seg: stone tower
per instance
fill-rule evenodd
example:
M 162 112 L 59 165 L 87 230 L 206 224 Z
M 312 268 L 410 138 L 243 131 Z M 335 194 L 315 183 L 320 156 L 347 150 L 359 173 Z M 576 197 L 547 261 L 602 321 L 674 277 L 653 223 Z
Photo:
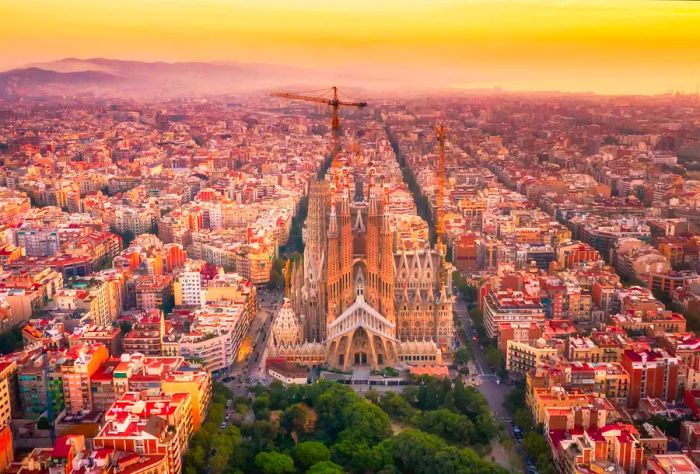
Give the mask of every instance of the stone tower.
M 325 273 L 326 247 L 326 216 L 328 208 L 328 184 L 324 181 L 311 182 L 309 197 L 309 206 L 307 220 L 307 231 L 303 262 L 303 286 L 299 307 L 295 309 L 302 317 L 306 338 L 311 341 L 322 341 L 325 333 L 325 303 L 326 277 Z
M 381 253 L 380 257 L 379 282 L 379 310 L 390 322 L 396 322 L 394 307 L 395 303 L 395 287 L 393 233 L 390 223 L 390 218 L 386 211 L 386 195 L 382 194 L 382 210 L 380 240 L 380 244 Z

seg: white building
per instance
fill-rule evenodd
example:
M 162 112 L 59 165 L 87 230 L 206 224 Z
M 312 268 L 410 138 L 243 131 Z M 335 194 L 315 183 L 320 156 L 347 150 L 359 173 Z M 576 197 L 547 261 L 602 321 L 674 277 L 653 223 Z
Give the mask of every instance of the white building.
M 179 353 L 186 358 L 197 359 L 210 371 L 220 370 L 231 366 L 235 361 L 244 338 L 249 328 L 253 315 L 243 304 L 221 306 L 215 305 L 207 306 L 195 312 L 195 317 L 190 329 L 189 333 L 183 334 L 180 340 Z
M 201 273 L 198 271 L 184 271 L 179 274 L 174 287 L 174 291 L 177 305 L 192 306 L 201 307 L 205 300 L 202 288 Z

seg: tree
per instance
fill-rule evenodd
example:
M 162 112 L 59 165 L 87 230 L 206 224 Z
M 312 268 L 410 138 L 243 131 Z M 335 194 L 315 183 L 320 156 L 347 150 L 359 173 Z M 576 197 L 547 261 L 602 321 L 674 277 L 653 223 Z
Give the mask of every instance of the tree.
M 293 459 L 285 454 L 274 452 L 260 452 L 255 457 L 255 465 L 265 474 L 291 474 L 295 471 Z
M 520 383 L 511 391 L 507 394 L 504 400 L 503 404 L 509 411 L 513 413 L 517 410 L 525 406 L 525 389 L 524 384 Z
M 171 291 L 167 291 L 169 292 L 164 293 L 163 297 L 162 304 L 158 305 L 158 308 L 162 310 L 165 315 L 170 314 L 174 308 L 175 304 L 175 300 L 174 295 Z
M 332 456 L 334 461 L 344 466 L 351 471 L 360 472 L 376 472 L 386 465 L 392 463 L 391 454 L 383 443 L 370 447 L 366 441 L 346 438 L 341 440 L 332 447 Z
M 294 433 L 298 436 L 305 434 L 307 431 L 308 426 L 311 419 L 311 411 L 308 406 L 302 403 L 298 403 L 293 405 L 292 405 L 285 410 L 280 420 L 280 425 L 290 434 Z
M 269 418 L 269 410 L 270 400 L 269 396 L 265 393 L 255 398 L 252 407 L 257 419 L 263 420 Z
M 305 474 L 343 474 L 344 472 L 342 467 L 330 461 L 323 461 L 313 465 Z
M 468 402 L 468 396 L 460 376 L 455 380 L 454 387 L 454 394 L 453 396 L 455 407 L 461 411 L 464 411 L 464 407 L 466 407 Z
M 471 358 L 469 351 L 466 347 L 462 347 L 456 351 L 454 357 L 454 361 L 459 365 L 464 365 L 468 363 Z
M 434 469 L 434 460 L 437 453 L 447 447 L 445 441 L 436 436 L 418 430 L 408 429 L 400 433 L 390 440 L 391 451 L 396 465 L 401 472 L 421 474 L 426 474 L 436 472 Z
M 348 406 L 344 407 L 341 415 L 346 427 L 340 434 L 341 437 L 364 440 L 372 445 L 389 437 L 392 433 L 389 418 L 378 406 L 372 404 L 366 400 L 358 397 L 355 402 Z
M 520 408 L 514 412 L 513 416 L 513 420 L 515 424 L 521 428 L 526 434 L 534 428 L 533 421 L 531 416 L 529 412 L 526 408 Z
M 125 230 L 122 234 L 116 233 L 122 237 L 123 246 L 126 250 L 129 246 L 135 239 L 135 235 L 132 231 L 128 230 Z
M 542 454 L 548 452 L 549 450 L 546 442 L 542 435 L 534 431 L 532 431 L 523 438 L 523 444 L 529 454 L 534 458 L 536 458 Z
M 424 410 L 432 410 L 438 407 L 440 403 L 439 398 L 439 389 L 437 380 L 434 378 L 430 378 L 427 383 L 426 383 L 419 388 L 418 399 L 418 407 Z
M 306 441 L 298 444 L 293 450 L 292 454 L 297 466 L 300 468 L 307 469 L 316 464 L 321 462 L 330 460 L 330 450 L 322 443 L 314 441 Z
M 0 354 L 8 354 L 22 349 L 23 343 L 22 331 L 19 326 L 15 326 L 1 333 L 0 334 Z
M 274 448 L 274 443 L 279 433 L 279 428 L 277 424 L 265 420 L 261 421 L 256 421 L 249 425 L 243 427 L 243 433 L 250 438 L 250 445 L 257 451 L 268 450 Z
M 411 419 L 415 415 L 416 411 L 405 398 L 393 392 L 385 392 L 380 396 L 378 403 L 381 409 L 391 417 L 405 422 Z
M 486 349 L 486 353 L 485 355 L 487 363 L 496 371 L 502 371 L 504 363 L 503 353 L 494 345 L 489 345 Z
M 400 395 L 408 403 L 413 406 L 418 406 L 418 401 L 419 389 L 418 387 L 409 385 L 404 388 Z
M 284 288 L 285 284 L 285 277 L 284 273 L 285 261 L 282 257 L 278 257 L 273 260 L 269 281 L 267 285 L 269 289 L 280 289 Z
M 210 472 L 214 474 L 220 474 L 224 472 L 229 462 L 230 457 L 233 451 L 240 443 L 240 433 L 237 427 L 231 425 L 226 431 L 217 433 L 212 442 L 212 452 L 214 453 L 209 460 Z
M 474 425 L 468 417 L 453 412 L 445 408 L 426 412 L 416 421 L 416 426 L 427 433 L 431 433 L 454 443 L 468 444 L 475 439 L 476 431 Z

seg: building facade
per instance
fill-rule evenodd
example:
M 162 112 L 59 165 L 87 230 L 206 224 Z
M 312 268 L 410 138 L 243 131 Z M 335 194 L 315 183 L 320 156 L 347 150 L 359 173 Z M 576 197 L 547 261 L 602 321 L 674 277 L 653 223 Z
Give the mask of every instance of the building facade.
M 410 353 L 406 354 L 402 344 L 419 341 L 421 354 L 415 354 L 416 361 L 437 363 L 440 351 L 450 348 L 452 341 L 452 303 L 450 275 L 439 252 L 429 248 L 397 251 L 394 247 L 395 235 L 386 206 L 386 190 L 371 185 L 367 193 L 363 192 L 361 183 L 355 179 L 355 197 L 351 198 L 348 184 L 316 182 L 311 185 L 306 244 L 303 261 L 295 263 L 289 275 L 291 307 L 297 319 L 299 339 L 293 344 L 286 338 L 277 337 L 283 344 L 274 346 L 270 355 L 309 364 L 320 362 L 345 369 L 355 365 L 366 365 L 376 368 L 415 359 Z M 290 325 L 286 308 L 279 324 Z M 300 353 L 308 356 L 299 358 Z

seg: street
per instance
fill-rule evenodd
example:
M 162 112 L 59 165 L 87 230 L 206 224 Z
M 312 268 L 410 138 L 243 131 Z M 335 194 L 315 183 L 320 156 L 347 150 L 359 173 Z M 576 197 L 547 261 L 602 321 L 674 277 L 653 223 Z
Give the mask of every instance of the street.
M 262 288 L 257 292 L 259 309 L 248 330 L 247 338 L 251 344 L 251 351 L 244 360 L 237 362 L 229 369 L 228 376 L 220 381 L 228 386 L 237 396 L 247 396 L 249 387 L 259 382 L 265 382 L 265 374 L 261 367 L 271 332 L 271 327 L 274 316 L 279 308 L 282 301 L 282 291 L 269 290 Z
M 453 305 L 453 309 L 455 313 L 455 319 L 461 323 L 473 353 L 474 357 L 474 363 L 478 372 L 478 389 L 484 396 L 495 419 L 505 425 L 505 431 L 511 439 L 521 458 L 524 454 L 512 432 L 511 417 L 503 405 L 506 397 L 513 388 L 511 385 L 500 383 L 500 377 L 489 368 L 482 346 L 483 341 L 476 341 L 471 338 L 477 336 L 476 328 L 471 318 L 465 301 L 461 298 L 457 298 Z M 521 466 L 511 466 L 511 461 L 500 443 L 493 443 L 492 455 L 497 462 L 506 467 L 519 470 Z
M 474 361 L 478 370 L 479 390 L 486 398 L 493 413 L 496 419 L 505 423 L 510 423 L 510 417 L 503 405 L 506 395 L 512 390 L 512 386 L 505 384 L 499 383 L 500 378 L 490 369 L 486 359 L 481 341 L 472 341 L 470 343 L 474 357 Z M 471 338 L 477 335 L 476 329 L 473 322 L 469 316 L 469 312 L 463 298 L 457 298 L 453 306 L 453 309 L 456 315 L 456 319 L 461 322 L 466 333 L 467 337 Z

